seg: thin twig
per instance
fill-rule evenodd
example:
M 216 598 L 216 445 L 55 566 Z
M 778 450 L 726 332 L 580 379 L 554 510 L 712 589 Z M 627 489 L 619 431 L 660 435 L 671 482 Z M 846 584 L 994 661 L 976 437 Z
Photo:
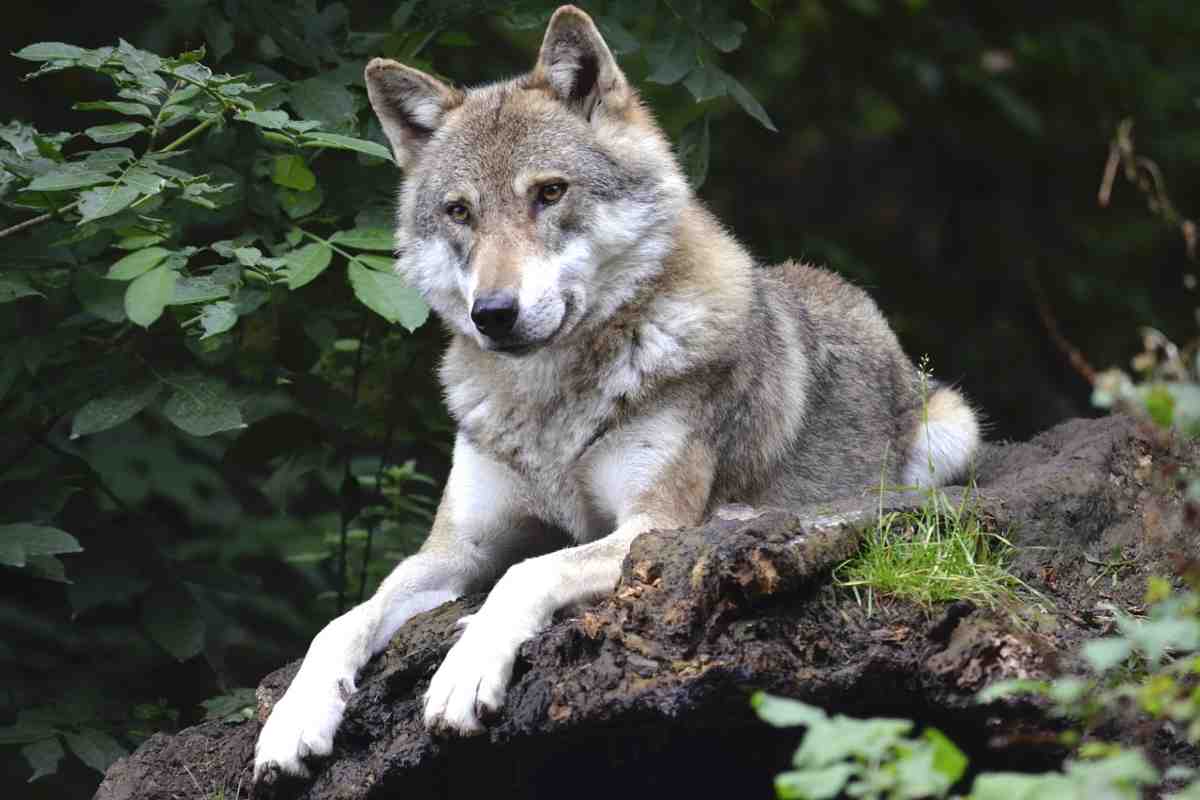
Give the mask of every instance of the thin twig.
M 345 609 L 346 584 L 348 572 L 348 532 L 351 516 L 344 491 L 352 478 L 350 466 L 353 448 L 347 447 L 344 459 L 342 493 L 341 524 L 338 555 L 338 610 L 339 616 Z M 361 376 L 363 358 L 370 321 L 369 313 L 364 309 L 358 347 L 356 352 L 353 371 L 351 405 L 352 409 L 357 406 Z
M 60 208 L 11 226 L 0 231 L 0 239 L 17 233 L 28 228 L 42 223 L 51 220 L 58 214 L 72 210 L 79 205 L 79 201 L 75 201 Z
M 172 151 L 186 143 L 201 133 L 216 122 L 223 119 L 223 113 L 210 117 L 194 127 L 156 152 L 160 153 Z
M 358 591 L 358 603 L 364 602 L 366 588 L 368 568 L 372 552 L 373 540 L 378 524 L 378 519 L 372 517 L 367 527 L 367 534 L 360 569 L 360 583 Z M 384 445 L 376 472 L 375 490 L 382 501 L 384 499 L 382 491 L 382 483 L 385 470 L 391 459 L 391 448 L 396 426 L 396 419 L 393 414 L 386 431 Z
M 1031 264 L 1026 271 L 1027 279 L 1041 320 L 1051 340 L 1077 372 L 1090 384 L 1095 383 L 1096 371 L 1078 348 L 1073 345 L 1061 332 L 1054 314 L 1036 272 L 1036 268 Z

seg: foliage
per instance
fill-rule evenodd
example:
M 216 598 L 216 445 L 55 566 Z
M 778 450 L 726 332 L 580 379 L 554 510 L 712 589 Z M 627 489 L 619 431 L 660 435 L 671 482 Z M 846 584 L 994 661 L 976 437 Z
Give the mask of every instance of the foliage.
M 20 748 L 37 743 L 38 764 L 63 749 L 60 772 L 21 790 L 37 797 L 89 796 L 96 777 L 72 752 L 66 733 L 98 730 L 128 749 L 153 731 L 196 722 L 205 700 L 249 685 L 302 650 L 318 625 L 369 590 L 424 531 L 451 437 L 433 378 L 439 335 L 429 323 L 409 332 L 411 305 L 384 303 L 370 285 L 386 256 L 395 170 L 379 154 L 359 75 L 368 56 L 387 55 L 471 84 L 528 69 L 554 0 L 93 3 L 66 14 L 38 5 L 44 39 L 113 44 L 112 62 L 57 70 L 72 45 L 4 59 L 11 73 L 50 66 L 35 82 L 10 81 L 0 114 L 0 726 L 37 714 L 62 734 L 0 748 L 0 767 L 23 781 L 31 772 Z M 1192 313 L 1180 303 L 1172 251 L 1117 192 L 1111 208 L 1094 212 L 1076 200 L 1121 116 L 1138 119 L 1140 141 L 1173 176 L 1182 207 L 1195 204 L 1184 166 L 1197 155 L 1193 126 L 1200 66 L 1191 0 L 945 6 L 921 1 L 603 0 L 585 5 L 666 128 L 719 216 L 768 262 L 798 256 L 825 262 L 871 288 L 911 352 L 933 351 L 944 376 L 963 380 L 999 436 L 1021 436 L 1086 407 L 1081 387 L 1067 392 L 1058 363 L 1039 357 L 1042 333 L 1027 323 L 1028 288 L 1018 264 L 1049 265 L 1047 289 L 1093 355 L 1123 353 L 1124 332 L 1137 322 L 1173 331 Z M 140 97 L 138 82 L 200 77 L 219 97 L 185 83 L 165 110 L 162 96 Z
M 1104 741 L 1097 735 L 1121 729 L 1113 723 L 1133 724 L 1141 716 L 1175 725 L 1193 748 L 1200 743 L 1200 593 L 1193 591 L 1173 592 L 1168 581 L 1153 578 L 1146 599 L 1150 605 L 1146 619 L 1135 619 L 1114 609 L 1119 634 L 1088 641 L 1081 652 L 1092 673 L 1066 676 L 1049 681 L 1015 679 L 994 684 L 981 691 L 978 700 L 984 704 L 1021 694 L 1042 696 L 1056 714 L 1083 727 L 1063 732 L 1061 742 L 1076 751 L 1059 772 L 1042 773 L 986 772 L 975 776 L 969 796 L 975 800 L 1011 800 L 1015 798 L 1139 798 L 1142 790 L 1166 780 L 1192 781 L 1170 796 L 1179 800 L 1200 795 L 1200 779 L 1190 768 L 1174 767 L 1161 774 L 1140 751 Z M 752 701 L 761 718 L 775 726 L 806 725 L 806 733 L 793 759 L 794 770 L 776 776 L 777 796 L 805 800 L 836 797 L 841 793 L 864 798 L 894 798 L 947 797 L 966 771 L 967 758 L 936 729 L 926 729 L 919 738 L 911 736 L 911 721 L 879 718 L 860 720 L 832 715 L 800 702 L 757 693 Z
M 1013 548 L 1003 536 L 988 529 L 975 508 L 970 487 L 956 505 L 938 489 L 927 489 L 925 501 L 919 509 L 881 514 L 878 521 L 866 534 L 858 552 L 834 570 L 835 585 L 851 589 L 859 600 L 872 609 L 877 594 L 926 606 L 941 602 L 968 600 L 983 607 L 994 607 L 1012 599 L 1022 582 L 1005 568 Z
M 26 79 L 85 88 L 70 130 L 49 133 L 17 120 L 0 126 L 0 418 L 13 437 L 0 451 L 0 487 L 11 500 L 0 514 L 1 621 L 7 629 L 0 651 L 0 744 L 17 747 L 37 781 L 58 772 L 68 752 L 97 772 L 153 732 L 197 720 L 245 717 L 254 702 L 249 686 L 267 669 L 299 654 L 316 626 L 377 586 L 398 556 L 414 551 L 431 522 L 436 473 L 444 469 L 450 431 L 431 372 L 440 343 L 422 298 L 392 272 L 392 215 L 397 174 L 360 78 L 368 56 L 385 54 L 430 70 L 476 44 L 464 27 L 481 4 L 408 1 L 365 33 L 352 27 L 347 5 L 213 3 L 174 18 L 182 30 L 198 25 L 204 45 L 168 58 L 122 40 L 104 48 L 40 41 L 12 54 L 33 69 Z M 742 44 L 745 8 L 672 0 L 661 18 L 644 4 L 610 2 L 596 17 L 609 41 L 641 79 L 686 92 L 675 104 L 688 110 L 672 125 L 697 185 L 705 180 L 711 119 L 720 108 L 740 108 L 769 130 L 775 126 L 755 96 L 719 64 Z M 556 3 L 482 4 L 531 66 L 539 33 Z
M 807 730 L 793 758 L 794 770 L 782 773 L 775 778 L 777 796 L 783 800 L 823 800 L 847 794 L 851 797 L 901 799 L 944 795 L 963 775 L 968 761 L 961 751 L 936 728 L 926 728 L 918 738 L 910 735 L 913 725 L 910 720 L 878 718 L 861 720 L 839 715 L 830 716 L 820 709 L 800 702 L 759 692 L 752 697 L 752 704 L 761 718 L 777 727 L 804 725 Z

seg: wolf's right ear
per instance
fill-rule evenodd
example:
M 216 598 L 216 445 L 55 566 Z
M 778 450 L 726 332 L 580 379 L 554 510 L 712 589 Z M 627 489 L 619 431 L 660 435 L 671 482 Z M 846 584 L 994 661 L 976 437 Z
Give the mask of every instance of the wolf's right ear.
M 617 111 L 622 110 L 630 95 L 629 85 L 616 60 L 590 16 L 574 6 L 562 6 L 552 15 L 547 28 L 533 75 L 535 79 L 544 83 L 558 99 L 588 118 L 599 104 Z
M 364 77 L 370 103 L 392 147 L 398 166 L 407 168 L 443 121 L 446 113 L 463 102 L 463 93 L 420 71 L 388 59 L 375 58 L 366 67 Z

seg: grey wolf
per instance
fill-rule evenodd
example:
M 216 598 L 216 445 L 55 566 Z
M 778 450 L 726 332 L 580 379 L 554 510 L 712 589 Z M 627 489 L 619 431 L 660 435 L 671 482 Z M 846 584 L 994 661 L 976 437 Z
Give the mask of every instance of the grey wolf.
M 484 718 L 499 711 L 520 645 L 548 626 L 555 611 L 611 592 L 632 539 L 647 530 L 692 527 L 725 502 L 786 506 L 860 492 L 872 483 L 941 484 L 964 472 L 980 439 L 977 416 L 957 390 L 942 386 L 923 399 L 921 377 L 870 297 L 830 272 L 797 263 L 761 267 L 694 197 L 666 138 L 625 77 L 590 17 L 568 5 L 553 14 L 533 71 L 511 80 L 465 91 L 391 60 L 373 59 L 364 72 L 370 101 L 404 174 L 397 211 L 397 271 L 422 293 L 453 336 L 440 371 L 448 404 L 458 426 L 452 467 L 428 542 L 398 565 L 371 599 L 334 620 L 316 636 L 293 682 L 266 722 L 256 745 L 255 779 L 307 774 L 304 758 L 328 754 L 359 670 L 411 616 L 464 594 L 492 587 L 480 611 L 460 623 L 462 632 L 428 685 L 423 720 L 434 731 L 466 735 L 482 732 Z M 564 533 L 574 545 L 554 551 Z

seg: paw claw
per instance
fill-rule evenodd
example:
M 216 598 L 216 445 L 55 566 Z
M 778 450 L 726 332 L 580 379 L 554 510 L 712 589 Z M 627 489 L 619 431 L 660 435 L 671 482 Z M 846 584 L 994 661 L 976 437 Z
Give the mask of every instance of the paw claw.
M 492 626 L 467 624 L 461 638 L 452 648 L 435 674 L 425 695 L 425 725 L 431 732 L 464 736 L 478 735 L 486 730 L 482 720 L 495 718 L 502 705 L 516 655 L 517 643 L 502 630 Z

